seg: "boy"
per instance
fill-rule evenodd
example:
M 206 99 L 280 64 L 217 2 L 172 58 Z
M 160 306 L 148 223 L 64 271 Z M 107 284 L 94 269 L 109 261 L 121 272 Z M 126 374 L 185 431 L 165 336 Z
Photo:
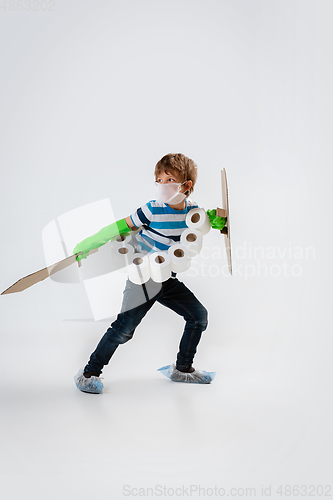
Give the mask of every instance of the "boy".
M 202 383 L 210 383 L 215 375 L 193 369 L 192 362 L 202 333 L 207 327 L 207 310 L 187 287 L 177 279 L 173 272 L 171 278 L 162 283 L 154 283 L 151 279 L 143 285 L 136 285 L 127 280 L 121 311 L 103 336 L 85 367 L 78 372 L 74 379 L 77 386 L 82 392 L 100 393 L 104 387 L 99 377 L 103 367 L 108 364 L 117 347 L 131 339 L 137 326 L 156 301 L 164 305 L 184 317 L 186 323 L 179 347 L 176 364 L 160 369 L 174 381 Z M 142 206 L 132 215 L 105 228 L 92 237 L 85 240 L 76 246 L 73 253 L 85 252 L 76 259 L 85 258 L 90 249 L 100 246 L 110 239 L 110 229 L 117 225 L 117 231 L 124 232 L 141 228 L 136 238 L 141 252 L 167 251 L 171 244 L 180 241 L 181 234 L 187 227 L 185 221 L 187 212 L 199 206 L 187 198 L 193 190 L 197 176 L 197 167 L 193 161 L 182 154 L 167 154 L 155 166 L 155 176 L 158 192 L 158 198 Z M 88 245 L 94 237 L 93 245 Z

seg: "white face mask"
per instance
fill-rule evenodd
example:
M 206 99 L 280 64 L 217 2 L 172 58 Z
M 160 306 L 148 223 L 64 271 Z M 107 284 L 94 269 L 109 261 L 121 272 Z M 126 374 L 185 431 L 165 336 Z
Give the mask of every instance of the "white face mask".
M 161 202 L 175 205 L 182 202 L 186 197 L 185 193 L 180 193 L 180 187 L 188 181 L 181 183 L 166 183 L 168 184 L 155 183 L 157 187 L 157 200 Z

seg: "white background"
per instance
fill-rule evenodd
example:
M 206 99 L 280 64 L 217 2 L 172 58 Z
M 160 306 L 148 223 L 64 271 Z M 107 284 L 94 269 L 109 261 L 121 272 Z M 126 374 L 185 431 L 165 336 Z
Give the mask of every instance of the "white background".
M 226 262 L 223 237 L 213 230 L 205 239 L 207 258 L 198 258 L 197 272 L 181 277 L 209 310 L 209 327 L 202 337 L 194 366 L 218 373 L 210 386 L 174 384 L 155 370 L 174 361 L 184 321 L 157 303 L 138 328 L 132 341 L 118 350 L 103 375 L 105 388 L 100 396 L 81 393 L 74 387 L 73 376 L 87 359 L 108 326 L 108 321 L 94 322 L 82 284 L 61 284 L 46 280 L 21 293 L 0 297 L 1 359 L 1 489 L 6 499 L 126 498 L 124 484 L 132 488 L 197 486 L 227 488 L 254 488 L 260 498 L 262 486 L 271 488 L 271 498 L 283 498 L 277 492 L 279 485 L 302 485 L 327 486 L 332 479 L 332 398 L 331 249 L 332 117 L 332 2 L 323 0 L 129 1 L 62 0 L 5 2 L 0 9 L 1 65 L 0 120 L 1 200 L 1 290 L 45 265 L 41 237 L 44 226 L 64 212 L 109 197 L 117 220 L 126 216 L 155 196 L 153 170 L 157 161 L 168 152 L 182 152 L 198 163 L 199 177 L 192 199 L 207 209 L 221 205 L 220 168 L 227 167 L 230 194 L 234 277 L 222 272 Z

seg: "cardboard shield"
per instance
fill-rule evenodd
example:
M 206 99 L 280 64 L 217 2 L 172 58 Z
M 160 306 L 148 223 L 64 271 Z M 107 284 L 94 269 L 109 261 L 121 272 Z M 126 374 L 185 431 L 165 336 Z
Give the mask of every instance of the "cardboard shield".
M 222 199 L 222 208 L 217 208 L 216 212 L 217 216 L 224 217 L 227 219 L 225 227 L 221 231 L 222 234 L 224 234 L 227 258 L 229 271 L 232 276 L 232 263 L 231 250 L 230 227 L 230 218 L 229 199 L 227 179 L 226 169 L 221 170 L 221 177 Z

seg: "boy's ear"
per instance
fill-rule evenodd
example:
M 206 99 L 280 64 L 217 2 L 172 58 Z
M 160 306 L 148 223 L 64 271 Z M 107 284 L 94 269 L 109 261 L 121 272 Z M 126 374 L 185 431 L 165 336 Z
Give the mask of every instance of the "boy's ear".
M 187 187 L 186 192 L 190 190 L 192 186 L 192 182 L 190 179 L 188 182 L 187 180 L 186 189 Z

